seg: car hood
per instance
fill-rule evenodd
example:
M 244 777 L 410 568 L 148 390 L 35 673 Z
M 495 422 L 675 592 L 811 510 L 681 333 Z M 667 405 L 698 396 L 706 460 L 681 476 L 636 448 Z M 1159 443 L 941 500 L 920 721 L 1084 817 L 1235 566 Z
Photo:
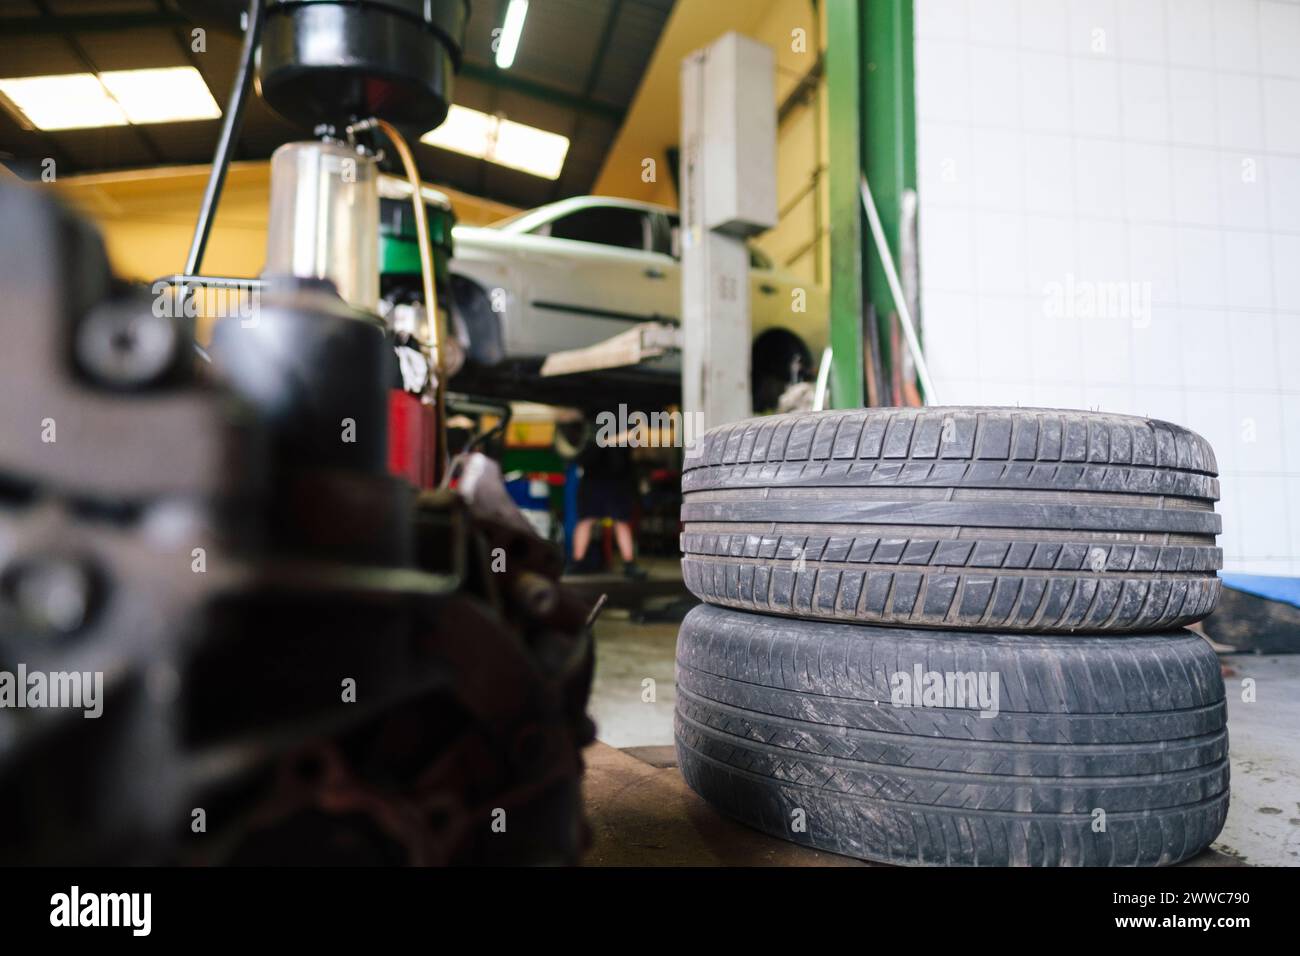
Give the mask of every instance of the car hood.
M 494 248 L 512 245 L 518 234 L 511 231 L 488 227 L 481 227 L 462 225 L 455 225 L 452 230 L 452 237 L 453 245 L 468 248 Z

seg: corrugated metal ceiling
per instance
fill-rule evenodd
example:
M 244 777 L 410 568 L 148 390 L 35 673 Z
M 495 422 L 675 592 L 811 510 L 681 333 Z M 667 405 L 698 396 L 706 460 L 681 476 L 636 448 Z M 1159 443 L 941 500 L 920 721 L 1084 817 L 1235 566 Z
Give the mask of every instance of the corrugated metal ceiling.
M 421 144 L 417 151 L 424 178 L 514 205 L 528 206 L 589 191 L 637 87 L 671 10 L 673 0 L 532 0 L 524 34 L 513 68 L 500 72 L 493 63 L 492 31 L 501 25 L 507 0 L 471 0 L 464 68 L 455 88 L 455 102 L 569 136 L 572 142 L 561 178 L 556 183 Z M 205 52 L 190 51 L 189 25 L 162 0 L 0 0 L 0 76 L 7 77 L 122 69 L 192 65 L 199 70 L 216 100 L 224 107 L 238 56 L 239 38 L 208 29 Z M 24 129 L 7 110 L 0 109 L 0 159 L 16 167 L 53 157 L 61 174 L 209 162 L 217 135 L 219 120 L 43 133 Z M 258 100 L 248 107 L 236 158 L 267 158 L 278 144 L 302 137 L 304 132 L 278 117 Z

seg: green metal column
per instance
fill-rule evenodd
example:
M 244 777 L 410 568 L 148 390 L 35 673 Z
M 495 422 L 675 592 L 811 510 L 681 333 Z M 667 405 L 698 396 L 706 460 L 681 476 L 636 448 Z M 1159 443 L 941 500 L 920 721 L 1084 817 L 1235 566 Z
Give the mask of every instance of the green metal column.
M 865 134 L 863 164 L 895 262 L 901 262 L 901 220 L 903 191 L 916 188 L 913 10 L 913 0 L 864 0 L 865 79 L 864 112 Z M 897 311 L 880 258 L 867 232 L 867 294 L 876 311 L 879 326 L 883 369 L 892 376 L 897 357 L 891 353 L 892 314 Z
M 831 403 L 834 408 L 862 407 L 864 400 L 864 378 L 862 310 L 864 299 L 864 247 L 865 223 L 858 192 L 858 172 L 862 167 L 862 4 L 857 0 L 829 0 L 827 7 L 827 63 L 829 160 L 828 164 L 831 252 L 830 342 L 832 350 Z
M 913 11 L 913 0 L 832 0 L 828 5 L 828 70 L 831 154 L 830 169 L 831 240 L 832 244 L 831 341 L 834 352 L 831 402 L 837 407 L 859 407 L 864 403 L 863 316 L 867 302 L 876 306 L 884 374 L 891 374 L 893 358 L 889 348 L 892 313 L 896 310 L 877 251 L 872 248 L 859 193 L 859 172 L 867 175 L 895 261 L 899 259 L 902 192 L 916 188 Z

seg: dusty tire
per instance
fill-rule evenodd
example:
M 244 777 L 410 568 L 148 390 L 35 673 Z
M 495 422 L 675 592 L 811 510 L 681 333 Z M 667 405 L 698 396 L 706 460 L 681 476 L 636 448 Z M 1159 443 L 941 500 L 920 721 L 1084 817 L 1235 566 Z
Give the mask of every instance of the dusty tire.
M 677 646 L 675 736 L 679 766 L 688 784 L 717 809 L 747 825 L 794 842 L 849 856 L 892 863 L 950 865 L 1112 866 L 1169 864 L 1193 856 L 1217 837 L 1227 813 L 1229 777 L 1224 689 L 1216 654 L 1188 630 L 1141 636 L 1045 637 L 876 628 L 775 618 L 701 605 L 684 620 Z M 896 706 L 890 696 L 898 673 L 913 673 L 918 663 L 924 671 L 1000 674 L 997 714 L 952 706 Z
M 800 413 L 756 419 L 710 430 L 687 455 L 683 479 L 683 575 L 689 590 L 706 603 L 771 614 L 903 626 L 1049 633 L 1154 631 L 1182 626 L 1206 617 L 1217 605 L 1222 552 L 1215 544 L 1222 520 L 1213 512 L 1219 491 L 1215 454 L 1204 439 L 1182 427 L 1159 421 L 1090 412 L 952 407 Z

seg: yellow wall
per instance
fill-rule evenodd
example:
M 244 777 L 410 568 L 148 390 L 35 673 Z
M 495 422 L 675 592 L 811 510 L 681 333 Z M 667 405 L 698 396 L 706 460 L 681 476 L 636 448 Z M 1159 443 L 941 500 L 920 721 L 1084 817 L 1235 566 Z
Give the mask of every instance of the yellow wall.
M 593 187 L 593 194 L 618 196 L 676 207 L 678 202 L 672 174 L 667 167 L 666 149 L 678 144 L 680 137 L 680 71 L 683 58 L 734 30 L 751 36 L 777 0 L 746 0 L 740 4 L 712 0 L 677 0 L 620 130 Z M 642 172 L 644 158 L 653 158 L 658 166 L 654 182 L 644 182 Z
M 622 127 L 596 181 L 593 192 L 677 206 L 678 199 L 665 153 L 680 140 L 680 68 L 683 58 L 733 29 L 770 45 L 776 56 L 776 108 L 816 64 L 819 49 L 824 49 L 824 27 L 819 27 L 812 0 L 748 0 L 742 3 L 720 3 L 715 0 L 678 0 Z M 755 241 L 775 262 L 807 280 L 829 284 L 828 194 L 823 173 L 816 188 L 800 198 L 827 156 L 827 120 L 824 78 L 809 104 L 795 109 L 779 127 L 777 149 L 778 207 L 784 214 L 778 226 Z M 654 183 L 642 180 L 643 159 L 654 158 L 658 166 Z M 793 30 L 804 30 L 804 52 L 795 51 Z M 820 224 L 815 214 L 820 205 Z
M 62 178 L 55 186 L 69 203 L 92 219 L 101 228 L 115 273 L 127 279 L 147 280 L 182 271 L 209 171 L 209 166 L 163 168 Z M 203 274 L 242 277 L 259 275 L 264 265 L 269 192 L 269 161 L 231 164 L 203 263 Z M 459 221 L 473 225 L 486 224 L 518 211 L 512 207 L 445 189 Z
M 779 265 L 807 280 L 829 285 L 829 195 L 825 173 L 828 155 L 828 115 L 824 74 L 818 81 L 810 99 L 793 109 L 778 129 L 777 150 L 778 208 L 782 217 L 776 227 L 758 238 L 756 244 Z M 751 35 L 771 46 L 776 55 L 776 99 L 779 107 L 817 63 L 819 50 L 825 50 L 824 9 L 817 18 L 811 0 L 778 0 Z M 803 30 L 802 51 L 795 51 L 795 30 Z
M 62 178 L 56 186 L 67 201 L 93 220 L 101 228 L 114 272 L 126 278 L 148 280 L 183 270 L 208 172 L 208 167 L 176 167 Z M 269 174 L 269 163 L 235 163 L 230 168 L 203 264 L 205 274 L 250 277 L 260 273 L 264 260 Z

